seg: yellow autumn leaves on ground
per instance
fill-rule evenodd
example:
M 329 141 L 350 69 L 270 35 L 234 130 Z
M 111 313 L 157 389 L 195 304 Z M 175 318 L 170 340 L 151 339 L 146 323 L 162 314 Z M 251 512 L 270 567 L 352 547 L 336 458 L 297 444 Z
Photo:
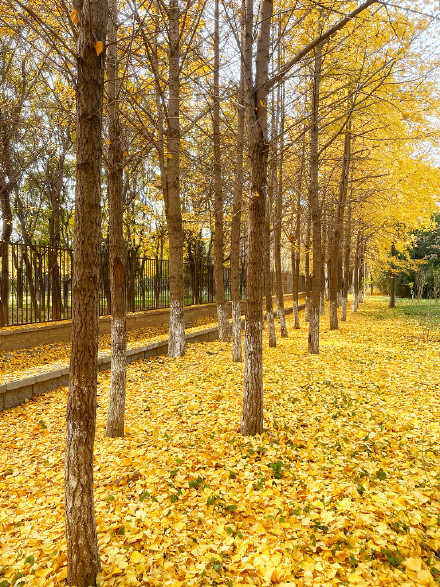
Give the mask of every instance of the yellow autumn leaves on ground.
M 53 370 L 69 366 L 71 346 L 70 342 L 57 342 L 32 348 L 0 353 L 0 383 L 11 381 L 35 375 L 39 373 Z M 165 324 L 127 331 L 127 349 L 136 348 L 154 342 L 167 339 L 168 324 Z M 191 327 L 186 329 L 187 333 L 216 325 L 212 316 L 205 316 L 192 321 Z M 111 355 L 111 334 L 104 334 L 99 337 L 99 353 L 103 355 Z
M 437 585 L 440 578 L 440 537 L 439 342 L 422 342 L 416 322 L 397 318 L 381 300 L 368 298 L 356 315 L 335 332 L 329 332 L 323 319 L 321 355 L 307 355 L 307 330 L 294 331 L 288 318 L 290 339 L 279 339 L 277 349 L 264 348 L 265 432 L 261 437 L 243 438 L 238 434 L 244 366 L 231 363 L 229 344 L 216 342 L 190 345 L 185 358 L 140 361 L 129 365 L 126 429 L 125 439 L 104 438 L 110 373 L 99 375 L 95 481 L 96 512 L 102 569 L 99 581 L 103 587 L 132 585 L 179 586 L 203 585 L 318 586 L 348 585 L 389 586 Z M 0 585 L 63 586 L 66 575 L 63 518 L 63 465 L 66 388 L 62 388 L 0 415 Z

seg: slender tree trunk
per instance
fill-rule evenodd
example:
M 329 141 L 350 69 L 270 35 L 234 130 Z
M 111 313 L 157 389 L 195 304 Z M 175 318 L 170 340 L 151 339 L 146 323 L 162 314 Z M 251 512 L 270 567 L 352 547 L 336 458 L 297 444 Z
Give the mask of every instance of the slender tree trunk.
M 109 405 L 106 428 L 106 436 L 113 437 L 124 437 L 124 423 L 126 388 L 126 326 L 125 273 L 126 253 L 123 232 L 123 160 L 122 137 L 119 110 L 119 72 L 117 48 L 117 15 L 116 0 L 109 0 L 108 40 L 109 44 L 107 61 L 109 147 L 108 195 L 109 203 L 109 245 L 111 298 L 112 302 L 111 329 L 112 350 L 111 359 L 111 376 Z
M 10 278 L 9 245 L 13 227 L 13 218 L 11 206 L 11 198 L 13 191 L 18 184 L 19 174 L 13 165 L 13 155 L 11 143 L 12 132 L 10 128 L 12 126 L 16 131 L 18 127 L 18 122 L 20 119 L 20 114 L 23 104 L 17 104 L 17 111 L 10 121 L 4 113 L 0 112 L 0 126 L 1 130 L 0 135 L 1 146 L 0 157 L 0 209 L 2 221 L 2 231 L 0 243 L 0 258 L 1 262 L 0 287 L 0 326 L 6 326 L 9 322 L 9 298 Z
M 363 239 L 361 243 L 360 251 L 359 270 L 359 281 L 358 279 L 359 287 L 359 303 L 363 303 L 364 299 L 365 275 L 364 271 L 365 265 L 365 240 Z
M 245 110 L 244 99 L 244 86 L 243 63 L 241 63 L 241 73 L 238 103 L 237 122 L 237 133 L 236 156 L 233 205 L 231 227 L 231 247 L 230 252 L 232 315 L 232 332 L 233 336 L 232 355 L 234 362 L 242 362 L 241 311 L 240 275 L 241 271 L 240 264 L 240 235 L 242 203 L 243 181 L 243 161 L 244 139 Z M 245 0 L 242 1 L 242 17 L 244 20 L 245 8 Z M 242 22 L 242 30 L 245 28 Z
M 320 298 L 320 316 L 325 316 L 325 302 L 327 299 L 327 292 L 328 290 L 326 280 L 326 275 L 325 271 L 326 267 L 325 261 L 326 257 L 327 241 L 327 233 L 326 229 L 327 227 L 326 223 L 322 224 L 322 211 L 321 214 L 321 258 L 320 267 L 321 275 Z
M 77 113 L 76 135 L 77 145 L 73 288 L 72 303 L 72 343 L 66 423 L 65 496 L 67 559 L 67 581 L 70 586 L 85 587 L 95 585 L 100 566 L 94 510 L 93 483 L 93 452 L 96 422 L 97 356 L 98 348 L 98 311 L 99 293 L 100 221 L 102 133 L 102 111 L 104 79 L 106 31 L 108 16 L 106 0 L 97 0 L 93 3 L 75 0 L 74 7 L 78 13 L 76 109 Z
M 184 283 L 183 248 L 183 229 L 180 196 L 180 121 L 179 117 L 180 105 L 180 42 L 179 19 L 179 5 L 178 0 L 170 0 L 170 6 L 168 12 L 169 60 L 169 98 L 167 122 L 168 126 L 167 141 L 167 177 L 168 185 L 167 190 L 166 213 L 168 227 L 170 254 L 169 252 L 170 309 L 168 356 L 173 357 L 182 356 L 185 352 L 184 307 L 183 287 Z
M 268 184 L 266 198 L 266 205 L 264 225 L 264 289 L 266 312 L 266 318 L 268 329 L 268 341 L 269 347 L 276 348 L 276 339 L 274 319 L 273 300 L 273 275 L 271 267 L 271 225 L 273 213 L 272 209 L 274 189 L 277 179 L 277 170 L 275 164 L 275 160 L 276 147 L 274 144 L 274 138 L 277 132 L 276 125 L 274 100 L 272 98 L 272 139 L 271 146 L 272 152 L 271 163 L 268 167 Z
M 308 351 L 312 354 L 319 354 L 319 334 L 320 304 L 322 288 L 322 272 L 321 265 L 322 261 L 321 257 L 322 253 L 321 246 L 321 212 L 319 198 L 319 185 L 318 181 L 319 167 L 319 153 L 318 149 L 319 129 L 319 107 L 320 87 L 322 63 L 322 46 L 320 43 L 315 50 L 312 102 L 312 118 L 310 134 L 310 174 L 309 197 L 309 205 L 311 212 L 313 255 L 313 271 L 310 304 L 310 308 L 308 340 Z
M 264 223 L 264 286 L 265 294 L 266 316 L 268 331 L 268 341 L 269 347 L 276 347 L 276 338 L 274 320 L 272 288 L 272 280 L 270 246 L 271 244 L 270 232 L 273 184 L 273 175 L 271 174 L 266 201 L 266 207 Z
M 277 306 L 277 313 L 280 324 L 280 333 L 282 338 L 288 337 L 285 315 L 281 257 L 281 241 L 283 209 L 283 188 L 284 136 L 283 138 L 285 122 L 284 107 L 284 87 L 280 86 L 278 93 L 276 111 L 277 113 L 275 118 L 277 122 L 275 130 L 275 136 L 279 134 L 279 151 L 278 156 L 279 162 L 277 171 L 276 151 L 277 143 L 274 138 L 273 171 L 272 176 L 274 180 L 275 194 L 274 243 L 274 253 L 275 275 Z M 278 125 L 278 118 L 280 119 Z
M 295 224 L 294 237 L 291 254 L 292 258 L 292 274 L 293 306 L 294 328 L 300 329 L 298 301 L 299 287 L 300 265 L 301 237 L 301 198 L 305 160 L 305 140 L 303 143 L 300 167 L 298 173 L 298 178 L 295 210 L 292 206 L 292 228 Z M 309 302 L 306 295 L 306 310 Z M 310 230 L 309 232 L 309 239 L 310 237 Z M 306 284 L 307 282 L 307 275 L 306 277 Z
M 13 223 L 12 213 L 10 199 L 10 189 L 3 180 L 0 183 L 0 196 L 1 210 L 3 223 L 0 247 L 1 269 L 0 294 L 0 326 L 6 326 L 9 322 L 9 246 L 10 238 L 12 233 Z
M 347 321 L 347 315 L 348 295 L 350 280 L 350 264 L 351 242 L 351 203 L 349 203 L 348 206 L 346 223 L 345 227 L 344 256 L 343 282 L 342 293 L 342 302 L 341 321 Z
M 247 298 L 245 340 L 245 363 L 243 403 L 240 429 L 242 435 L 247 436 L 263 433 L 263 388 L 262 337 L 263 315 L 262 309 L 263 295 L 263 272 L 264 224 L 267 183 L 268 140 L 267 123 L 267 92 L 265 85 L 268 75 L 270 40 L 270 30 L 273 7 L 273 0 L 261 0 L 259 29 L 257 43 L 255 87 L 253 83 L 252 66 L 252 46 L 253 0 L 246 0 L 244 56 L 245 80 L 251 174 L 251 192 L 249 202 L 249 239 L 247 277 Z
M 322 232 L 323 236 L 322 241 L 322 255 L 323 263 L 322 261 L 323 283 L 323 300 L 320 301 L 328 302 L 330 298 L 330 293 L 329 288 L 330 280 L 331 254 L 332 248 L 331 235 L 332 221 L 331 207 L 329 204 L 328 208 L 329 208 L 328 212 L 324 214 L 325 220 L 323 224 Z M 325 306 L 323 302 L 320 307 L 324 308 L 324 312 L 320 312 L 325 314 Z M 326 272 L 326 267 L 327 269 L 327 275 Z
M 353 280 L 353 304 L 352 308 L 353 312 L 357 312 L 359 303 L 359 267 L 360 245 L 360 231 L 357 236 L 356 243 L 356 247 L 354 259 Z
M 310 205 L 307 214 L 307 224 L 305 246 L 305 321 L 310 322 L 310 313 L 312 279 L 310 273 L 310 252 L 311 230 L 311 216 Z
M 50 279 L 50 287 L 52 299 L 52 320 L 61 320 L 62 305 L 61 300 L 61 288 L 60 269 L 58 259 L 60 244 L 60 216 L 61 196 L 64 174 L 64 166 L 67 149 L 67 140 L 63 140 L 63 149 L 60 154 L 58 162 L 57 175 L 55 188 L 51 195 L 50 239 L 48 259 L 48 267 Z
M 219 335 L 219 341 L 229 341 L 230 337 L 228 315 L 225 297 L 223 255 L 224 251 L 223 234 L 223 199 L 221 161 L 220 134 L 220 101 L 219 78 L 220 59 L 219 38 L 219 0 L 215 0 L 215 18 L 214 47 L 213 120 L 214 173 L 214 207 L 215 221 L 214 244 L 214 274 Z
M 332 236 L 332 250 L 330 258 L 329 287 L 330 291 L 330 330 L 338 329 L 338 315 L 337 311 L 338 305 L 338 293 L 340 290 L 340 280 L 339 263 L 341 255 L 341 248 L 340 244 L 342 236 L 344 211 L 346 203 L 349 175 L 351 152 L 351 134 L 349 125 L 345 133 L 344 148 L 341 177 L 339 191 L 339 198 L 336 211 L 333 235 Z

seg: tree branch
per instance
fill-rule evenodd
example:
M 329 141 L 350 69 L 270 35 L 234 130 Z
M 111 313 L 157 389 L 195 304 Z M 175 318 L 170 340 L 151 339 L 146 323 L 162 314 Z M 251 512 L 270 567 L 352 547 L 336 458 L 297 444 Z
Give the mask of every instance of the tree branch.
M 269 91 L 273 86 L 282 81 L 284 77 L 288 74 L 291 68 L 299 62 L 316 47 L 328 39 L 341 29 L 359 14 L 370 6 L 375 3 L 382 4 L 377 0 L 367 0 L 355 9 L 344 17 L 309 43 L 298 53 L 283 66 L 278 73 L 271 77 L 265 84 L 266 91 Z

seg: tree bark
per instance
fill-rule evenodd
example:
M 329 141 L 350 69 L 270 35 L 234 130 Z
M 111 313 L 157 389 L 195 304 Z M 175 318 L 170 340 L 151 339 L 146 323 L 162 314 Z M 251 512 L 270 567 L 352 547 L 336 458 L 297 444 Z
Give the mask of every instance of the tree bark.
M 311 216 L 310 205 L 307 214 L 307 225 L 305 245 L 305 321 L 310 323 L 310 312 L 311 296 L 312 278 L 310 274 L 310 252 L 311 230 Z
M 364 237 L 361 242 L 360 250 L 359 269 L 359 277 L 358 281 L 359 285 L 359 303 L 363 303 L 364 299 L 365 275 L 365 249 L 366 243 Z
M 283 179 L 284 147 L 284 128 L 285 124 L 284 103 L 284 88 L 280 87 L 278 91 L 276 110 L 276 121 L 275 136 L 279 136 L 278 170 L 277 167 L 276 151 L 277 143 L 275 139 L 273 160 L 274 170 L 272 176 L 274 178 L 275 198 L 274 227 L 274 254 L 275 276 L 277 307 L 277 313 L 280 324 L 280 333 L 282 338 L 288 337 L 285 315 L 281 257 L 281 243 L 283 208 Z
M 100 231 L 101 167 L 102 144 L 101 140 L 106 31 L 108 16 L 106 0 L 97 0 L 93 3 L 75 0 L 74 6 L 79 16 L 77 48 L 76 123 L 77 150 L 74 245 L 74 255 L 72 323 L 72 343 L 66 425 L 65 498 L 67 557 L 67 583 L 79 587 L 86 587 L 96 584 L 96 577 L 100 567 L 94 510 L 93 485 L 93 451 L 96 423 L 96 409 L 98 326 Z
M 253 0 L 246 0 L 244 55 L 246 102 L 251 173 L 251 192 L 249 202 L 249 239 L 247 277 L 247 300 L 245 338 L 245 363 L 243 403 L 240 429 L 242 435 L 247 436 L 263 433 L 263 404 L 262 337 L 263 315 L 262 309 L 263 295 L 263 268 L 264 228 L 267 182 L 268 141 L 267 124 L 267 92 L 264 85 L 268 75 L 270 40 L 270 30 L 273 7 L 273 0 L 261 0 L 260 13 L 260 22 L 257 40 L 256 67 L 256 78 L 254 87 L 252 71 L 252 46 Z
M 319 167 L 319 153 L 318 149 L 319 131 L 319 106 L 322 60 L 322 45 L 318 45 L 315 51 L 312 97 L 312 118 L 310 134 L 310 173 L 309 196 L 309 205 L 311 213 L 313 257 L 313 271 L 311 292 L 308 340 L 308 353 L 319 354 L 319 336 L 320 304 L 322 289 L 321 212 L 319 198 L 319 185 L 318 181 Z
M 116 0 L 109 0 L 108 40 L 109 44 L 107 58 L 108 110 L 109 141 L 110 141 L 108 156 L 109 163 L 108 178 L 109 218 L 109 248 L 110 270 L 111 306 L 111 378 L 109 404 L 105 434 L 109 437 L 124 437 L 124 423 L 126 388 L 126 314 L 125 275 L 126 253 L 123 232 L 123 159 L 122 136 L 119 111 L 120 90 L 119 77 L 119 66 L 117 48 L 117 13 Z
M 237 132 L 236 155 L 234 190 L 233 205 L 231 227 L 231 244 L 230 253 L 232 314 L 232 357 L 234 362 L 242 362 L 242 349 L 240 289 L 240 235 L 243 187 L 243 161 L 244 139 L 245 110 L 244 97 L 244 83 L 243 62 L 241 62 L 241 70 L 238 102 L 237 123 Z M 242 0 L 242 18 L 244 21 L 245 7 L 245 0 Z M 242 30 L 244 30 L 244 24 L 242 21 Z
M 52 320 L 61 320 L 62 305 L 61 298 L 61 286 L 60 269 L 58 261 L 58 256 L 61 243 L 60 227 L 61 197 L 63 183 L 65 159 L 68 147 L 67 138 L 63 140 L 62 150 L 59 157 L 57 168 L 56 184 L 51 191 L 51 211 L 49 231 L 50 235 L 50 241 L 48 255 L 48 267 L 50 279 L 52 303 Z
M 180 104 L 180 41 L 179 18 L 179 0 L 171 0 L 168 12 L 169 60 L 169 97 L 167 123 L 168 128 L 167 137 L 167 188 L 166 213 L 169 236 L 169 249 L 170 310 L 168 356 L 173 357 L 182 356 L 185 352 L 184 303 L 183 289 L 184 281 L 183 250 L 183 229 L 180 196 L 180 120 L 179 116 Z
M 266 206 L 264 222 L 264 256 L 263 260 L 264 264 L 264 286 L 266 313 L 266 317 L 268 329 L 268 341 L 269 347 L 276 347 L 276 339 L 274 319 L 272 288 L 271 255 L 271 232 L 270 228 L 271 222 L 271 217 L 272 199 L 274 179 L 273 174 L 271 173 L 266 200 Z
M 214 210 L 215 220 L 214 243 L 214 274 L 219 335 L 219 341 L 229 341 L 230 339 L 228 314 L 225 297 L 223 256 L 224 252 L 223 231 L 223 201 L 222 178 L 221 156 L 220 139 L 220 98 L 219 79 L 220 59 L 219 36 L 219 0 L 215 0 L 215 17 L 214 44 L 213 99 L 213 137 L 214 159 Z
M 322 209 L 320 210 L 321 226 L 321 255 L 320 270 L 321 274 L 320 297 L 320 316 L 324 316 L 325 312 L 326 290 L 327 290 L 326 283 L 326 276 L 325 272 L 326 266 L 325 259 L 326 261 L 327 237 L 327 223 L 322 223 L 322 218 L 327 216 L 322 214 Z
M 9 245 L 13 227 L 13 221 L 10 198 L 12 189 L 11 183 L 6 181 L 2 173 L 0 180 L 0 196 L 1 210 L 3 223 L 0 247 L 1 269 L 0 294 L 0 326 L 6 326 L 9 322 Z
M 350 125 L 345 132 L 344 145 L 344 150 L 338 200 L 334 224 L 334 229 L 332 237 L 332 249 L 330 259 L 329 284 L 330 302 L 330 330 L 334 330 L 338 329 L 338 295 L 341 285 L 339 281 L 339 262 L 341 255 L 341 242 L 344 212 L 346 203 L 349 175 L 351 152 L 351 136 Z
M 351 202 L 348 204 L 347 217 L 345 227 L 344 252 L 343 284 L 342 285 L 342 301 L 341 320 L 346 322 L 347 318 L 348 293 L 350 282 L 350 264 L 351 242 L 351 217 L 352 213 Z
M 360 246 L 360 232 L 358 232 L 356 242 L 356 246 L 354 259 L 353 280 L 353 304 L 352 308 L 353 312 L 357 312 L 359 303 L 359 268 Z
M 305 160 L 305 142 L 303 142 L 302 153 L 300 167 L 298 171 L 298 178 L 296 196 L 296 203 L 295 207 L 292 206 L 292 231 L 294 225 L 295 227 L 293 233 L 294 235 L 291 252 L 292 268 L 292 288 L 293 306 L 294 328 L 300 329 L 298 301 L 299 287 L 300 265 L 301 239 L 301 198 Z M 306 300 L 306 308 L 308 304 L 308 300 Z

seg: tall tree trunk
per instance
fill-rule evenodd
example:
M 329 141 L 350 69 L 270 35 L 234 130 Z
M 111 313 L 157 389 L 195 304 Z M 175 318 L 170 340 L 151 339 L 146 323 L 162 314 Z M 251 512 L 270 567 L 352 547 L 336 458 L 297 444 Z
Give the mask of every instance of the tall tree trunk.
M 238 104 L 237 121 L 237 138 L 233 205 L 231 227 L 231 244 L 230 253 L 232 314 L 232 333 L 233 337 L 232 352 L 233 362 L 242 362 L 241 308 L 240 299 L 241 299 L 240 284 L 240 235 L 243 185 L 243 161 L 244 139 L 245 108 L 244 101 L 244 86 L 243 63 L 241 63 L 241 71 Z M 245 9 L 245 0 L 242 0 L 242 19 L 244 19 Z M 245 28 L 242 22 L 242 30 Z
M 52 302 L 52 320 L 61 320 L 62 305 L 61 300 L 61 284 L 60 269 L 58 261 L 58 256 L 61 243 L 60 234 L 61 193 L 63 184 L 65 159 L 68 146 L 67 137 L 63 141 L 62 150 L 59 157 L 57 169 L 56 185 L 51 195 L 50 239 L 48 255 L 48 267 L 50 279 Z
M 268 329 L 268 341 L 269 347 L 276 347 L 276 340 L 273 305 L 272 287 L 271 256 L 271 232 L 270 228 L 271 222 L 271 214 L 274 178 L 271 172 L 269 182 L 268 191 L 266 199 L 266 208 L 264 222 L 264 286 L 266 313 L 266 317 Z
M 96 422 L 97 357 L 98 347 L 98 322 L 100 237 L 101 163 L 102 147 L 101 143 L 106 31 L 108 16 L 106 0 L 97 0 L 93 3 L 75 0 L 74 6 L 78 14 L 76 109 L 77 113 L 76 135 L 77 145 L 73 286 L 72 305 L 72 343 L 66 425 L 65 498 L 67 557 L 67 583 L 79 587 L 95 585 L 100 566 L 94 510 L 93 485 L 93 452 Z
M 6 326 L 9 322 L 9 244 L 13 226 L 13 220 L 10 200 L 11 190 L 10 186 L 1 177 L 0 188 L 0 198 L 2 218 L 3 222 L 0 246 L 1 271 L 0 284 L 0 326 Z
M 291 254 L 292 262 L 292 288 L 293 306 L 294 328 L 300 329 L 298 301 L 299 287 L 300 265 L 301 239 L 301 198 L 305 160 L 305 142 L 303 142 L 302 153 L 300 167 L 298 171 L 298 178 L 296 196 L 296 204 L 294 208 L 292 204 L 292 231 L 295 225 Z M 308 304 L 308 300 L 306 300 L 306 308 Z
M 311 230 L 311 216 L 310 205 L 307 214 L 307 224 L 305 246 L 305 321 L 310 323 L 311 305 L 311 296 L 312 278 L 310 272 L 310 252 Z
M 11 198 L 13 191 L 18 184 L 19 172 L 13 167 L 13 151 L 11 143 L 12 129 L 17 130 L 23 101 L 22 99 L 19 104 L 16 105 L 15 112 L 10 120 L 9 115 L 0 111 L 0 207 L 2 222 L 2 231 L 0 243 L 0 258 L 1 262 L 0 285 L 0 326 L 6 326 L 9 322 L 9 298 L 10 278 L 9 245 L 13 227 L 13 218 L 11 206 Z
M 284 128 L 285 124 L 284 103 L 284 88 L 282 85 L 278 91 L 276 110 L 276 133 L 279 137 L 278 170 L 277 167 L 276 151 L 277 143 L 275 140 L 274 147 L 273 161 L 274 169 L 272 175 L 275 181 L 274 185 L 275 191 L 274 234 L 274 253 L 275 275 L 277 306 L 277 313 L 280 324 L 280 331 L 281 337 L 288 337 L 285 315 L 281 257 L 281 242 L 283 207 L 283 178 L 284 146 Z
M 247 298 L 245 340 L 245 363 L 243 403 L 240 429 L 242 435 L 247 436 L 263 433 L 263 388 L 262 337 L 263 315 L 262 309 L 263 295 L 263 271 L 264 225 L 267 183 L 268 140 L 267 123 L 267 91 L 265 85 L 268 75 L 270 40 L 270 30 L 273 7 L 273 0 L 261 0 L 260 15 L 260 22 L 257 41 L 256 66 L 256 78 L 254 87 L 252 71 L 252 46 L 253 0 L 246 0 L 244 56 L 245 80 L 251 174 L 251 192 L 249 202 L 249 239 L 247 277 Z
M 169 236 L 169 248 L 170 310 L 168 356 L 173 357 L 182 356 L 185 352 L 184 306 L 183 288 L 184 282 L 183 247 L 183 229 L 180 196 L 180 121 L 179 117 L 180 105 L 180 42 L 179 19 L 179 0 L 171 0 L 168 12 L 169 60 L 169 97 L 167 123 L 168 128 L 167 139 L 167 190 L 166 213 Z
M 359 271 L 359 303 L 362 303 L 364 300 L 365 275 L 365 245 L 366 247 L 365 239 L 362 239 L 361 244 L 360 250 Z
M 359 268 L 360 246 L 360 230 L 357 235 L 356 244 L 355 254 L 354 258 L 353 281 L 353 304 L 352 308 L 353 312 L 357 312 L 359 303 Z
M 330 330 L 338 329 L 338 315 L 337 311 L 338 305 L 338 293 L 340 290 L 339 273 L 339 262 L 341 255 L 341 247 L 340 245 L 342 236 L 344 212 L 346 203 L 349 175 L 351 152 L 351 138 L 350 125 L 345 132 L 344 146 L 344 150 L 338 200 L 334 224 L 334 228 L 332 238 L 332 249 L 330 259 L 329 283 L 330 299 Z
M 342 300 L 341 321 L 347 321 L 347 314 L 348 294 L 350 282 L 350 264 L 351 242 L 351 217 L 352 213 L 351 202 L 348 204 L 347 217 L 345 226 L 344 253 L 344 265 L 343 272 L 342 295 Z
M 109 42 L 107 62 L 109 146 L 108 194 L 109 204 L 109 246 L 111 301 L 111 339 L 112 343 L 111 358 L 111 376 L 109 405 L 105 435 L 111 437 L 124 437 L 124 423 L 126 388 L 126 319 L 125 274 L 126 253 L 123 232 L 123 159 L 122 136 L 119 112 L 120 89 L 117 44 L 117 13 L 116 0 L 109 0 L 108 40 Z
M 321 275 L 320 298 L 320 316 L 325 316 L 325 302 L 327 299 L 327 291 L 326 275 L 325 271 L 326 267 L 325 259 L 326 261 L 327 237 L 327 223 L 322 224 L 322 219 L 323 215 L 321 209 L 321 258 L 320 267 Z M 324 213 L 324 218 L 326 216 Z
M 312 118 L 310 134 L 310 170 L 309 203 L 311 214 L 313 255 L 313 271 L 310 302 L 310 308 L 308 340 L 308 352 L 314 354 L 319 354 L 319 334 L 320 304 L 322 289 L 321 213 L 319 198 L 319 185 L 318 181 L 319 167 L 319 153 L 318 149 L 319 131 L 319 106 L 322 60 L 322 47 L 320 43 L 315 50 L 312 101 Z
M 223 255 L 224 251 L 223 234 L 223 199 L 220 136 L 220 100 L 219 77 L 220 60 L 219 37 L 219 0 L 215 0 L 215 19 L 214 42 L 213 101 L 213 137 L 214 159 L 214 207 L 215 221 L 214 244 L 214 274 L 219 335 L 219 341 L 229 341 L 230 337 L 228 315 L 225 297 L 224 278 Z

